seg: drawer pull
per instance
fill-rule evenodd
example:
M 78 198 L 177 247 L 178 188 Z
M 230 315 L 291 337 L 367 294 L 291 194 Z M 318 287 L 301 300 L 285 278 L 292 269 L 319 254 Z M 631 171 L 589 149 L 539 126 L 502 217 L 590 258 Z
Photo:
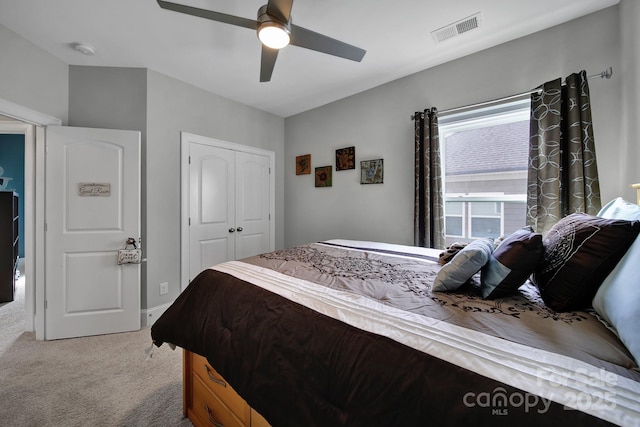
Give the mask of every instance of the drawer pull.
M 214 426 L 217 427 L 224 427 L 224 425 L 215 421 L 209 408 L 208 405 L 205 404 L 204 409 L 206 410 L 209 422 Z
M 223 381 L 214 377 L 211 372 L 209 367 L 205 364 L 204 366 L 208 376 L 211 381 L 222 386 L 222 387 L 226 387 L 227 383 Z

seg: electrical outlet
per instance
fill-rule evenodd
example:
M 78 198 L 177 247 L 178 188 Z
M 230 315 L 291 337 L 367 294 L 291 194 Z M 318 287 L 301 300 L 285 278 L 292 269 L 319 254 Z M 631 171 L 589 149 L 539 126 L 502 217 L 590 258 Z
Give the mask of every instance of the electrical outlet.
M 160 284 L 159 291 L 160 295 L 164 295 L 168 293 L 168 282 L 164 282 Z

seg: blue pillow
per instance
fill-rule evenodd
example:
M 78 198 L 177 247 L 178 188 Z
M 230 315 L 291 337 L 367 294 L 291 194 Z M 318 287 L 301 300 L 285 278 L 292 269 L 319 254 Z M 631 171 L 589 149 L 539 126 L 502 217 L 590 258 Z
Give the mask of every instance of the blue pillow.
M 640 237 L 638 237 L 630 247 L 616 266 L 605 279 L 599 288 L 592 302 L 594 310 L 617 331 L 618 335 L 635 359 L 636 363 L 640 365 L 640 310 L 640 287 L 638 283 L 640 276 Z M 597 216 L 612 219 L 640 220 L 640 206 L 628 202 L 618 197 L 604 206 Z
M 605 205 L 599 212 L 597 216 L 604 218 L 611 219 L 640 220 L 640 206 L 629 202 L 620 197 L 614 199 Z
M 437 275 L 432 286 L 432 291 L 438 292 L 455 291 L 464 284 L 474 275 L 487 263 L 494 248 L 493 239 L 487 238 L 476 240 L 470 243 L 461 250 L 453 257 L 451 261 L 444 265 Z

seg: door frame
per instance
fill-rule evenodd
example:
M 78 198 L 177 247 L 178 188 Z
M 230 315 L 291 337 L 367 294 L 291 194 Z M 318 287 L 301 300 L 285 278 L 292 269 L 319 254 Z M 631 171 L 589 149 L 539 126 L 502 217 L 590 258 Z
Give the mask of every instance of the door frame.
M 45 298 L 45 243 L 44 239 L 45 215 L 45 169 L 45 126 L 58 126 L 62 124 L 61 119 L 45 114 L 0 98 L 0 114 L 16 121 L 0 122 L 0 132 L 5 133 L 25 134 L 25 140 L 25 281 L 25 331 L 35 331 L 36 340 L 44 340 L 45 324 L 44 310 Z
M 189 283 L 189 214 L 190 198 L 189 153 L 189 143 L 196 143 L 210 146 L 220 148 L 266 156 L 269 158 L 270 176 L 270 204 L 269 208 L 270 222 L 269 251 L 275 251 L 275 152 L 254 147 L 239 144 L 198 135 L 182 131 L 180 135 L 181 141 L 181 216 L 180 221 L 181 225 L 180 242 L 181 246 L 180 253 L 180 290 L 183 291 Z

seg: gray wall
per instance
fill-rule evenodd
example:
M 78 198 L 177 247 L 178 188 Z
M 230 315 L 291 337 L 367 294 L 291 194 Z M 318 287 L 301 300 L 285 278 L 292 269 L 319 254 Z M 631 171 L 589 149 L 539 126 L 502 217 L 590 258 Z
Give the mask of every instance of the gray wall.
M 622 83 L 621 138 L 622 144 L 616 149 L 618 156 L 618 164 L 612 164 L 608 172 L 613 174 L 617 173 L 619 185 L 623 187 L 630 183 L 640 183 L 640 119 L 640 76 L 640 27 L 637 23 L 640 18 L 640 2 L 636 0 L 622 0 L 620 4 L 621 55 L 620 53 L 621 65 L 620 70 L 622 77 Z M 636 196 L 635 190 L 626 189 L 623 194 L 627 200 L 634 201 Z
M 61 118 L 66 125 L 70 117 L 76 126 L 138 127 L 146 114 L 146 127 L 142 130 L 146 145 L 146 207 L 145 248 L 149 258 L 143 295 L 144 307 L 154 307 L 174 300 L 179 288 L 179 131 L 183 131 L 276 151 L 276 247 L 337 237 L 411 244 L 413 233 L 413 124 L 408 115 L 431 106 L 446 109 L 522 92 L 554 78 L 584 69 L 595 74 L 610 65 L 614 67 L 614 77 L 609 80 L 594 80 L 590 82 L 603 200 L 620 195 L 632 200 L 636 196 L 627 184 L 640 181 L 637 170 L 640 159 L 636 136 L 640 131 L 637 100 L 640 95 L 640 30 L 634 25 L 640 17 L 639 1 L 622 0 L 620 5 L 583 18 L 390 83 L 311 111 L 284 119 L 225 99 L 152 71 L 146 71 L 146 112 L 140 104 L 141 92 L 126 95 L 137 107 L 132 118 L 125 117 L 117 110 L 98 118 L 101 109 L 82 111 L 90 101 L 79 95 L 77 89 L 88 84 L 84 79 L 106 72 L 114 82 L 125 76 L 123 87 L 140 83 L 145 77 L 137 69 L 98 69 L 90 71 L 69 66 L 0 25 L 0 98 Z M 378 158 L 385 159 L 385 182 L 381 185 L 359 185 L 359 170 L 334 172 L 333 187 L 314 189 L 313 175 L 295 176 L 295 156 L 310 153 L 313 167 L 335 164 L 335 149 L 355 145 L 357 161 Z M 170 294 L 159 297 L 158 286 L 163 280 L 170 283 Z
M 12 31 L 5 27 L 0 25 L 0 98 L 45 114 L 61 119 L 65 125 L 68 115 L 68 65 L 59 60 L 52 55 L 40 49 Z
M 607 200 L 623 193 L 631 198 L 627 184 L 640 181 L 640 176 L 619 173 L 620 152 L 630 145 L 621 138 L 621 97 L 619 7 L 615 6 L 577 20 L 409 76 L 325 106 L 287 118 L 285 122 L 286 153 L 285 158 L 285 215 L 287 222 L 285 245 L 335 238 L 342 238 L 381 241 L 404 244 L 413 244 L 414 150 L 412 113 L 434 106 L 442 110 L 494 99 L 524 92 L 552 79 L 585 69 L 589 74 L 598 73 L 611 65 L 615 75 L 609 80 L 590 80 L 594 125 L 603 199 Z M 384 158 L 384 185 L 359 185 L 359 171 L 333 171 L 333 186 L 328 188 L 314 188 L 313 175 L 295 176 L 295 156 L 311 153 L 313 167 L 335 164 L 335 148 L 356 146 L 356 161 L 379 158 Z M 632 18 L 627 25 L 633 25 Z
M 180 291 L 180 130 L 231 142 L 274 151 L 276 164 L 276 228 L 275 245 L 280 249 L 284 244 L 284 172 L 283 168 L 284 148 L 284 119 L 265 112 L 218 96 L 153 71 L 135 68 L 69 66 L 6 28 L 0 25 L 0 98 L 61 119 L 65 125 L 138 130 L 142 132 L 142 236 L 148 262 L 143 268 L 142 285 L 142 308 L 153 308 L 173 301 Z M 159 296 L 159 283 L 169 282 L 169 294 Z
M 180 130 L 239 144 L 274 151 L 276 168 L 275 183 L 276 247 L 281 248 L 284 243 L 284 201 L 282 189 L 284 185 L 283 161 L 284 155 L 284 119 L 254 108 L 203 91 L 195 87 L 153 71 L 148 71 L 147 129 L 147 235 L 146 244 L 148 260 L 147 265 L 147 307 L 153 307 L 173 301 L 179 292 L 180 254 Z M 159 283 L 169 282 L 170 293 L 166 295 L 159 296 Z
M 147 88 L 147 70 L 142 68 L 69 66 L 69 126 L 115 129 L 141 131 L 141 237 L 144 244 L 147 240 L 146 189 L 147 178 L 146 169 Z M 147 283 L 146 264 L 142 264 L 141 285 L 141 306 L 147 309 Z
M 80 127 L 98 127 L 114 129 L 136 130 L 144 133 L 146 128 L 147 80 L 147 69 L 141 68 L 75 66 L 71 65 L 69 69 L 69 126 Z
M 276 247 L 282 247 L 284 240 L 284 201 L 282 192 L 284 176 L 281 165 L 284 154 L 284 119 L 204 91 L 193 86 L 151 70 L 128 68 L 96 67 L 81 67 L 71 66 L 70 71 L 70 104 L 69 121 L 72 126 L 80 126 L 140 130 L 142 134 L 142 231 L 143 247 L 147 261 L 142 270 L 142 308 L 154 308 L 173 301 L 180 292 L 180 131 L 187 132 L 276 152 Z M 163 282 L 169 282 L 169 293 L 161 296 L 158 287 Z

